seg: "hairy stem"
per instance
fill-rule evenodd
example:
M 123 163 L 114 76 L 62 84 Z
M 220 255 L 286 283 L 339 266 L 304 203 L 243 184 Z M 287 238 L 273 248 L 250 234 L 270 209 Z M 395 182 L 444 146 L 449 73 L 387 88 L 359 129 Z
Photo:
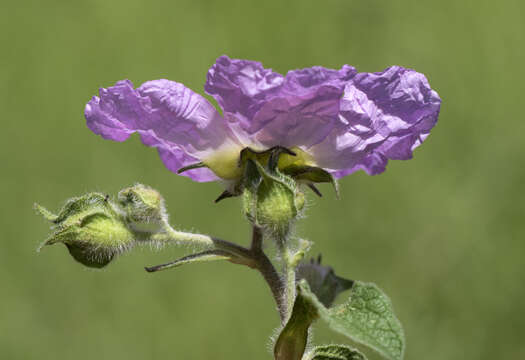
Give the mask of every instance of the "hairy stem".
M 227 251 L 242 258 L 250 258 L 251 254 L 250 250 L 231 242 L 206 235 L 179 231 L 174 229 L 166 222 L 163 227 L 163 231 L 152 235 L 149 239 L 163 243 L 172 243 L 182 244 L 186 243 L 201 246 L 205 248 L 213 248 Z
M 296 297 L 296 269 L 299 263 L 304 257 L 311 245 L 311 243 L 305 240 L 299 239 L 298 248 L 293 252 L 290 247 L 283 244 L 283 245 L 278 248 L 284 261 L 285 286 L 284 297 L 286 305 L 286 316 L 287 320 L 291 316 Z
M 262 244 L 263 236 L 260 228 L 254 225 L 252 235 L 252 242 L 250 252 L 251 252 L 256 265 L 257 270 L 261 273 L 270 288 L 275 301 L 277 305 L 280 316 L 281 322 L 285 322 L 287 314 L 285 298 L 283 292 L 284 288 L 285 288 L 281 278 L 273 265 L 262 249 Z
M 283 254 L 284 259 L 285 269 L 284 268 L 286 278 L 285 291 L 284 297 L 286 302 L 286 317 L 291 316 L 296 294 L 296 271 L 295 273 L 296 266 L 292 264 L 290 251 L 288 249 L 284 249 Z
M 231 255 L 229 261 L 236 264 L 244 265 L 259 271 L 270 288 L 278 309 L 281 321 L 283 324 L 287 316 L 287 306 L 285 297 L 283 293 L 285 288 L 284 283 L 271 262 L 264 252 L 262 248 L 263 235 L 260 228 L 256 226 L 253 227 L 252 240 L 251 246 L 249 249 L 228 241 L 205 235 L 183 232 L 174 229 L 167 223 L 163 225 L 164 231 L 151 236 L 150 240 L 167 243 L 171 242 L 178 243 L 190 243 L 225 252 Z M 154 272 L 168 268 L 170 264 L 165 264 L 154 267 L 145 268 L 148 272 Z

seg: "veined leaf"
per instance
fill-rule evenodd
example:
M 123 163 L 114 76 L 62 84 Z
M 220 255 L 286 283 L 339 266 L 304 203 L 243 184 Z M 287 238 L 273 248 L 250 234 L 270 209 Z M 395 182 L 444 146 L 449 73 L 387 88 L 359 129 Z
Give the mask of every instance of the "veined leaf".
M 365 356 L 357 350 L 344 345 L 337 345 L 333 344 L 329 345 L 318 346 L 312 349 L 302 360 L 366 360 Z
M 403 360 L 405 342 L 403 330 L 401 324 L 394 314 L 390 299 L 373 283 L 355 282 L 351 290 L 350 298 L 343 304 L 330 308 L 326 308 L 311 291 L 306 281 L 302 280 L 299 284 L 299 294 L 307 298 L 312 305 L 316 307 L 319 316 L 326 321 L 332 329 L 339 332 L 357 342 L 365 345 L 375 350 L 390 360 Z

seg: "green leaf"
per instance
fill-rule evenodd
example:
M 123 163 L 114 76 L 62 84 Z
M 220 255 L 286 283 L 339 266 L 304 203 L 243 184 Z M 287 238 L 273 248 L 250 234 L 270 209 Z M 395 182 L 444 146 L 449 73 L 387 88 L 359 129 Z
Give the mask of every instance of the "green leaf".
M 302 360 L 366 360 L 365 356 L 357 350 L 344 345 L 337 345 L 333 344 L 329 345 L 318 346 L 311 350 Z
M 204 262 L 220 260 L 232 260 L 233 255 L 226 251 L 220 250 L 209 250 L 198 253 L 192 254 L 168 263 L 155 266 L 151 267 L 145 267 L 146 271 L 150 272 L 154 272 L 164 270 L 181 266 L 186 264 L 200 262 Z
M 317 308 L 318 315 L 327 322 L 332 329 L 339 332 L 357 342 L 365 345 L 375 350 L 390 360 L 403 360 L 405 340 L 402 327 L 394 313 L 390 299 L 373 283 L 355 282 L 351 290 L 350 298 L 344 304 L 327 309 L 310 290 L 307 282 L 303 279 L 299 284 L 299 293 L 308 299 L 311 304 Z

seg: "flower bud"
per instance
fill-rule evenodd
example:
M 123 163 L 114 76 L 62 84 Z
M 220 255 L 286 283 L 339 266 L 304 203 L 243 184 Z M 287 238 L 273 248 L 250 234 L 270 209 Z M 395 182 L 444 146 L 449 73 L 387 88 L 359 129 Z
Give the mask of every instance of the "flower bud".
M 167 220 L 167 215 L 165 207 L 164 200 L 159 192 L 147 186 L 141 184 L 137 184 L 133 186 L 122 190 L 118 193 L 118 200 L 121 207 L 124 211 L 126 218 L 133 230 L 140 232 L 154 233 L 159 231 Z
M 117 209 L 104 194 L 93 193 L 68 200 L 57 216 L 35 203 L 36 210 L 54 224 L 52 228 L 53 232 L 43 245 L 50 245 L 58 243 L 64 243 L 74 259 L 88 267 L 101 268 L 110 263 L 116 255 L 133 246 L 134 242 L 134 236 L 119 213 Z
M 270 232 L 273 237 L 280 239 L 285 239 L 289 231 L 292 222 L 300 215 L 305 203 L 304 195 L 299 189 L 296 183 L 292 178 L 281 173 L 277 170 L 270 170 L 264 167 L 255 161 L 248 160 L 246 164 L 245 179 L 246 183 L 243 195 L 244 211 L 250 221 L 266 230 Z

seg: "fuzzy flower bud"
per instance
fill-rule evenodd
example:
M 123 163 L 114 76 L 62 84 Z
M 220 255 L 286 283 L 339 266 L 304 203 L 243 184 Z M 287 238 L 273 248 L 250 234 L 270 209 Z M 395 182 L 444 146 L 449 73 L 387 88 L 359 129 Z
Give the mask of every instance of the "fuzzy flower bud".
M 280 172 L 277 166 L 282 148 L 277 148 L 274 150 L 270 150 L 269 158 L 263 166 L 260 156 L 267 153 L 255 153 L 258 158 L 253 159 L 249 157 L 252 153 L 245 153 L 246 157 L 244 173 L 244 189 L 243 196 L 244 212 L 250 221 L 270 233 L 272 237 L 282 240 L 286 238 L 289 232 L 291 224 L 301 215 L 305 202 L 304 194 L 299 190 L 299 186 L 293 178 Z
M 140 232 L 151 233 L 158 232 L 167 221 L 167 214 L 163 197 L 161 196 L 159 192 L 147 186 L 141 184 L 137 184 L 133 186 L 122 190 L 118 193 L 118 201 L 125 214 L 126 219 L 134 231 Z
M 261 183 L 256 192 L 249 191 L 245 191 L 244 196 L 245 213 L 247 214 L 248 218 L 271 233 L 278 238 L 283 238 L 287 235 L 290 226 L 300 213 L 304 205 L 304 194 L 295 189 L 296 186 L 292 183 L 288 184 L 272 180 L 268 180 Z
M 134 243 L 134 234 L 130 231 L 115 205 L 111 203 L 106 195 L 98 193 L 93 193 L 68 200 L 59 213 L 55 215 L 36 203 L 34 208 L 45 218 L 54 224 L 52 228 L 53 232 L 43 245 L 51 245 L 62 242 L 68 249 L 74 259 L 86 266 L 96 268 L 102 268 L 111 262 L 115 256 L 132 247 Z

